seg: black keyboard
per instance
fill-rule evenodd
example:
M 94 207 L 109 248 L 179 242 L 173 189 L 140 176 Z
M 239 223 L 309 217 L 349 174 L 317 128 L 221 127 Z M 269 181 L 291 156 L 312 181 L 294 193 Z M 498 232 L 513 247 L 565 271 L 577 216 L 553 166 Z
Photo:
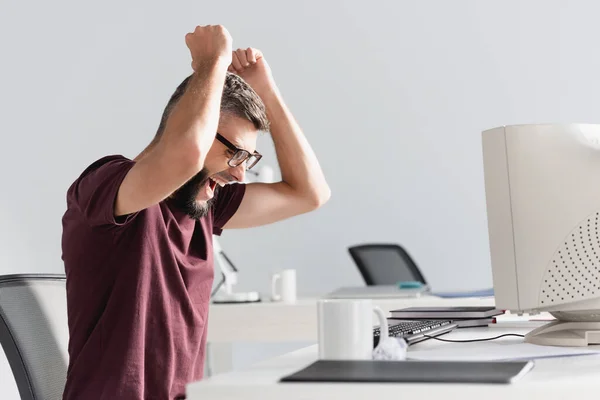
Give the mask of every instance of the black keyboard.
M 442 327 L 448 326 L 452 324 L 452 320 L 408 320 L 399 322 L 395 321 L 389 324 L 388 332 L 390 337 L 401 337 L 407 339 L 409 345 L 411 336 L 420 335 L 427 335 L 427 331 L 436 331 Z M 374 328 L 374 346 L 378 346 L 380 335 L 380 328 Z M 430 336 L 437 336 L 437 334 L 433 334 Z

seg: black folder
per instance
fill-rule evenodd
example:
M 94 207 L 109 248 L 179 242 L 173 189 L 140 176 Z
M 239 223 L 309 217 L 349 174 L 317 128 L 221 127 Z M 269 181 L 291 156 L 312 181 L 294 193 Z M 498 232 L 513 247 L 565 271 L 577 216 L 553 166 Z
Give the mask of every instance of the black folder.
M 349 382 L 428 383 L 482 383 L 505 384 L 512 383 L 527 373 L 534 366 L 533 361 L 487 361 L 481 362 L 461 361 L 353 361 L 320 360 L 293 374 L 283 377 L 280 382 Z

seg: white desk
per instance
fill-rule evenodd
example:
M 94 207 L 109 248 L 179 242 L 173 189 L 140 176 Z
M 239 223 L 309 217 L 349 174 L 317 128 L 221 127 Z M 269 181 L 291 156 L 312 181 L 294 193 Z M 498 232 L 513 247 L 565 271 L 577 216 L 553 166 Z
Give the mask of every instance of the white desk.
M 220 373 L 227 372 L 232 369 L 232 343 L 237 342 L 297 342 L 308 341 L 317 342 L 317 298 L 311 298 L 299 299 L 295 304 L 287 304 L 276 302 L 265 302 L 242 304 L 211 304 L 209 313 L 208 330 L 208 360 L 210 376 Z M 447 299 L 431 296 L 423 296 L 415 298 L 374 299 L 374 304 L 380 307 L 386 313 L 392 310 L 412 306 L 477 306 L 494 305 L 494 298 L 475 298 Z
M 317 359 L 317 349 L 315 345 L 256 365 L 248 370 L 219 375 L 188 385 L 187 400 L 211 399 L 220 400 L 280 400 L 300 400 L 341 399 L 348 400 L 372 398 L 432 398 L 451 399 L 522 400 L 539 399 L 550 400 L 594 397 L 599 388 L 600 374 L 600 355 L 579 356 L 536 360 L 534 369 L 521 380 L 511 385 L 437 384 L 381 384 L 373 383 L 353 384 L 305 383 L 278 383 L 279 379 L 308 365 Z M 485 328 L 477 328 L 456 330 L 443 337 L 447 339 L 481 338 L 507 333 L 525 333 L 541 324 L 540 322 L 499 324 Z M 423 348 L 455 345 L 455 344 L 429 340 L 415 345 L 411 348 Z M 507 337 L 497 341 L 519 341 L 523 339 Z

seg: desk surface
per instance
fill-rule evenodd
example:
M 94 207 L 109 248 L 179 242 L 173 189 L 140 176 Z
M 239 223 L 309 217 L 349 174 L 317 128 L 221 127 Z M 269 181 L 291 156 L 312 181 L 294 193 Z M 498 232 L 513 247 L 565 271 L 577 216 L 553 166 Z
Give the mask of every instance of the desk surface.
M 292 304 L 265 301 L 265 302 L 241 304 L 211 304 L 209 313 L 208 332 L 208 342 L 213 343 L 246 342 L 268 342 L 317 341 L 317 297 L 313 298 L 303 298 Z M 374 304 L 380 307 L 386 313 L 395 309 L 413 306 L 445 306 L 494 305 L 494 297 L 480 298 L 443 298 L 432 296 L 422 296 L 414 298 L 374 299 Z
M 349 400 L 371 398 L 375 396 L 389 396 L 394 399 L 401 393 L 403 398 L 424 398 L 422 394 L 427 393 L 426 398 L 449 398 L 499 400 L 511 399 L 516 400 L 537 398 L 547 400 L 574 398 L 597 392 L 600 379 L 600 355 L 577 356 L 536 360 L 534 369 L 521 380 L 511 385 L 441 384 L 380 384 L 278 383 L 279 379 L 308 365 L 317 359 L 317 349 L 316 345 L 252 366 L 249 370 L 218 375 L 200 382 L 189 384 L 187 400 L 212 399 L 278 400 L 283 399 L 287 400 L 342 399 Z M 499 324 L 485 328 L 459 329 L 443 337 L 448 339 L 457 338 L 494 336 L 505 333 L 525 333 L 543 323 L 541 322 Z M 431 340 L 416 344 L 413 348 L 430 348 L 454 345 Z M 513 342 L 523 340 L 516 338 L 502 338 L 497 341 Z

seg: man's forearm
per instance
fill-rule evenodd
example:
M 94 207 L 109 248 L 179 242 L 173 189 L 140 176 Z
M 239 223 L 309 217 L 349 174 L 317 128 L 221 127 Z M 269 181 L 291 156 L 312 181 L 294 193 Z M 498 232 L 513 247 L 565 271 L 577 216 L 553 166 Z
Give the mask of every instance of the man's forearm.
M 259 94 L 265 104 L 267 113 L 271 126 L 271 134 L 274 142 L 283 181 L 301 198 L 306 200 L 310 205 L 319 206 L 326 202 L 330 196 L 330 190 L 316 156 L 314 152 L 289 109 L 285 104 L 281 95 L 277 88 L 273 87 Z
M 164 137 L 167 141 L 178 142 L 197 146 L 200 150 L 202 164 L 206 155 L 213 143 L 219 120 L 221 100 L 226 73 L 226 66 L 219 60 L 205 62 L 191 77 L 185 92 L 172 111 L 165 129 Z

